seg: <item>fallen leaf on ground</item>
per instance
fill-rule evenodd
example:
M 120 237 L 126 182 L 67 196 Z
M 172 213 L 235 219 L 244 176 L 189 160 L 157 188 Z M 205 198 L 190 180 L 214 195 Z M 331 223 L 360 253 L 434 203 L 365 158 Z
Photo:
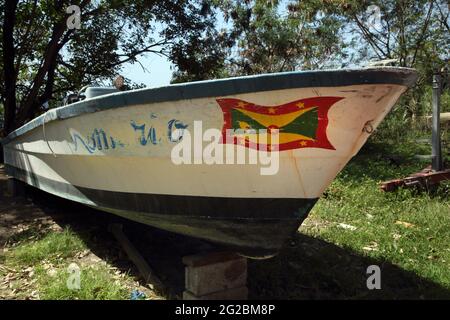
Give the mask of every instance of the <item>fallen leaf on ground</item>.
M 398 220 L 394 222 L 396 223 L 394 224 L 397 224 L 406 228 L 411 228 L 417 226 L 413 224 L 408 222 Z
M 372 242 L 367 246 L 363 247 L 362 249 L 366 251 L 378 251 L 378 243 L 374 242 Z
M 18 272 L 16 270 L 5 266 L 0 265 L 0 269 L 1 269 L 12 272 Z
M 344 229 L 347 229 L 353 231 L 357 229 L 355 226 L 350 225 L 342 223 L 339 223 L 338 226 Z
M 405 226 L 403 227 L 410 228 L 415 227 L 415 225 L 411 223 L 402 221 L 400 221 L 399 220 L 395 222 L 395 224 Z

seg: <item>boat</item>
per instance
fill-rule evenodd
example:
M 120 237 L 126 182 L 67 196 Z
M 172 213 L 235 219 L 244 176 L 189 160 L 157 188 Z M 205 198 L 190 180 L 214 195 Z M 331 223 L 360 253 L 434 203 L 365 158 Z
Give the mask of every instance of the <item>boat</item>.
M 177 84 L 160 87 L 120 91 L 115 88 L 89 87 L 82 92 L 70 96 L 66 105 L 49 110 L 11 133 L 2 140 L 6 173 L 12 177 L 49 193 L 164 230 L 202 239 L 252 258 L 266 258 L 276 255 L 297 230 L 324 191 L 348 162 L 361 148 L 402 94 L 415 83 L 417 76 L 414 69 L 392 67 L 367 67 L 369 68 L 275 73 Z

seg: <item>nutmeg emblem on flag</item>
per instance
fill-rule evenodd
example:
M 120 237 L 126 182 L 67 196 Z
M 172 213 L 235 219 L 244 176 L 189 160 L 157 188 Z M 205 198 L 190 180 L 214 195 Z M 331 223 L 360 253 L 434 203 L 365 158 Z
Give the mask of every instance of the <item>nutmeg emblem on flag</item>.
M 217 99 L 216 100 L 222 110 L 224 117 L 224 123 L 222 131 L 222 143 L 233 142 L 231 143 L 245 145 L 246 147 L 267 150 L 272 150 L 266 146 L 270 144 L 270 131 L 274 129 L 279 129 L 279 139 L 278 149 L 279 151 L 303 148 L 319 148 L 335 150 L 328 139 L 326 131 L 328 124 L 328 111 L 335 103 L 344 98 L 340 97 L 314 97 L 297 100 L 284 104 L 276 106 L 269 106 L 257 105 L 253 103 L 238 99 L 231 98 Z M 268 130 L 266 134 L 257 133 L 262 129 Z M 227 134 L 233 135 L 232 139 L 227 138 Z

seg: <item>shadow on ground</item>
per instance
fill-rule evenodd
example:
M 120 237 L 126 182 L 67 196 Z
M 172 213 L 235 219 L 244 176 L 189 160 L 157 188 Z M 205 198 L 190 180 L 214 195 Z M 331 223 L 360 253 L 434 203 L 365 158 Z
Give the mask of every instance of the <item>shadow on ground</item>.
M 266 260 L 250 260 L 248 271 L 249 298 L 254 299 L 437 299 L 450 299 L 450 290 L 402 269 L 386 261 L 379 261 L 365 257 L 327 242 L 298 233 L 289 246 L 284 249 L 277 257 Z M 212 249 L 210 245 L 198 240 L 162 231 L 136 223 L 59 198 L 29 187 L 27 191 L 28 197 L 46 214 L 62 227 L 69 227 L 80 236 L 91 251 L 97 256 L 124 271 L 129 271 L 131 275 L 139 277 L 137 270 L 129 261 L 114 238 L 108 231 L 107 225 L 112 222 L 123 223 L 125 232 L 151 265 L 167 288 L 165 296 L 170 299 L 180 298 L 184 285 L 184 268 L 181 261 L 182 256 Z M 380 265 L 382 277 L 382 290 L 368 290 L 366 286 L 366 270 L 368 265 Z
M 275 258 L 262 261 L 250 261 L 249 268 L 249 286 L 251 294 L 250 298 L 261 299 L 450 299 L 450 290 L 435 283 L 422 278 L 387 261 L 376 260 L 362 256 L 350 250 L 344 249 L 328 242 L 298 233 L 294 239 L 295 247 L 287 247 Z M 367 276 L 366 271 L 369 265 L 378 265 L 381 270 L 381 290 L 367 290 Z

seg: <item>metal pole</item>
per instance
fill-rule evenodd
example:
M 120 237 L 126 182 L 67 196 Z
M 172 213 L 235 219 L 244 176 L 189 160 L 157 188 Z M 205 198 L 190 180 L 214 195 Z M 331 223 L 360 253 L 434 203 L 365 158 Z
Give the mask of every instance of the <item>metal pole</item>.
M 432 157 L 432 171 L 440 171 L 443 169 L 442 160 L 441 150 L 440 131 L 440 106 L 441 84 L 441 74 L 433 74 L 432 97 Z

